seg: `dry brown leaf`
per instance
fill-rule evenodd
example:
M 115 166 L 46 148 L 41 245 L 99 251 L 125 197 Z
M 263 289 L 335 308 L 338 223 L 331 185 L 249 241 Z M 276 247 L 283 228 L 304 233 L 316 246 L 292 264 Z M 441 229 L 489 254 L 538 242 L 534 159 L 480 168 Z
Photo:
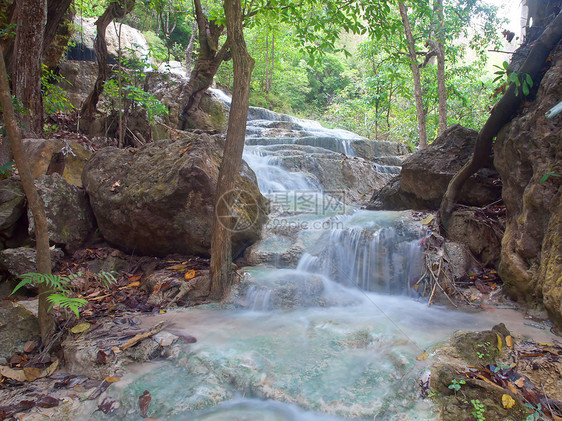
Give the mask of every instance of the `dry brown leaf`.
M 514 382 L 514 383 L 517 387 L 522 388 L 524 387 L 524 377 L 521 377 Z
M 421 361 L 426 360 L 429 356 L 429 354 L 424 350 L 422 354 L 418 355 L 416 358 L 416 360 Z
M 422 221 L 422 225 L 429 225 L 435 218 L 436 217 L 432 214 L 430 214 Z
M 105 381 L 109 383 L 112 383 L 117 382 L 121 379 L 119 377 L 113 376 L 109 376 L 105 378 Z
M 0 375 L 17 381 L 24 382 L 26 379 L 25 373 L 21 370 L 15 370 L 7 366 L 0 366 Z
M 43 370 L 39 368 L 33 367 L 26 367 L 22 369 L 28 382 L 32 382 L 42 377 Z
M 128 281 L 131 282 L 139 281 L 141 279 L 142 275 L 143 274 L 136 274 L 138 275 L 133 275 L 129 277 L 128 276 Z
M 140 282 L 138 281 L 133 281 L 126 286 L 119 288 L 120 290 L 124 289 L 129 288 L 139 287 L 140 286 Z
M 196 272 L 194 271 L 196 270 L 190 270 L 185 273 L 184 278 L 185 280 L 189 280 L 195 277 Z
M 480 374 L 476 373 L 475 372 L 476 377 L 488 384 L 498 389 L 503 390 L 505 389 L 494 383 L 485 377 Z
M 186 265 L 184 264 L 177 264 L 165 268 L 166 270 L 179 271 L 183 271 L 187 269 Z
M 509 335 L 505 338 L 506 340 L 506 345 L 511 349 L 513 349 L 513 340 L 511 335 Z
M 517 389 L 512 383 L 508 381 L 507 384 L 507 386 L 508 390 L 515 394 L 519 393 L 518 392 Z

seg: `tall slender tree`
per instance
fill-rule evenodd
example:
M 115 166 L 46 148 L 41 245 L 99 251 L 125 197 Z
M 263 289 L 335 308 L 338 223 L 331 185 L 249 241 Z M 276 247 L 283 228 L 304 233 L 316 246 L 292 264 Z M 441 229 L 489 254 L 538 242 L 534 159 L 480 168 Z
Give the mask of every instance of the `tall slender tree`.
M 227 39 L 233 61 L 234 82 L 231 108 L 225 146 L 215 194 L 215 212 L 212 229 L 211 246 L 211 297 L 220 299 L 229 289 L 232 282 L 231 219 L 229 213 L 232 208 L 235 190 L 241 163 L 246 130 L 246 122 L 249 105 L 250 82 L 254 61 L 248 52 L 243 34 L 241 0 L 224 0 L 224 8 L 226 17 Z

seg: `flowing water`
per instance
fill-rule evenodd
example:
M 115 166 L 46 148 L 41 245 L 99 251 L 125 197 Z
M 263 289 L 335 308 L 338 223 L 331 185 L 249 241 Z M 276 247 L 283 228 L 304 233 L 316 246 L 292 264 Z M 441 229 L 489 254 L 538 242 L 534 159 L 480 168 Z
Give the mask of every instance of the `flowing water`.
M 253 247 L 252 253 L 260 258 L 261 264 L 249 268 L 228 302 L 168 312 L 165 316 L 173 323 L 172 331 L 184 332 L 197 337 L 198 343 L 185 346 L 175 358 L 137 368 L 112 387 L 121 395 L 120 419 L 138 419 L 138 398 L 145 389 L 150 391 L 152 399 L 149 415 L 154 418 L 176 420 L 339 420 L 343 419 L 396 420 L 431 420 L 437 417 L 430 403 L 419 398 L 419 381 L 426 368 L 414 358 L 460 328 L 489 328 L 493 323 L 478 316 L 427 306 L 410 287 L 421 275 L 423 227 L 411 218 L 410 212 L 369 212 L 347 205 L 336 193 L 323 191 L 312 174 L 289 170 L 280 165 L 278 152 L 291 153 L 287 145 L 308 146 L 327 151 L 353 154 L 349 141 L 356 136 L 344 131 L 323 129 L 319 124 L 254 108 L 249 114 L 248 145 L 244 157 L 257 174 L 260 190 L 273 202 L 265 239 Z M 96 420 L 104 416 L 96 412 Z

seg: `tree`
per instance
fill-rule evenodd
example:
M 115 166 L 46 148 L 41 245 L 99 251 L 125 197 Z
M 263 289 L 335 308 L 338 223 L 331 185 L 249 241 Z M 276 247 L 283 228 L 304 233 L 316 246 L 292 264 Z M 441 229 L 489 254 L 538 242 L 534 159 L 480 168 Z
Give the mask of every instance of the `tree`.
M 229 290 L 232 280 L 231 232 L 230 227 L 231 219 L 229 214 L 234 198 L 233 194 L 239 174 L 244 144 L 246 129 L 246 122 L 249 105 L 249 94 L 251 77 L 254 61 L 248 53 L 243 34 L 241 0 L 225 0 L 224 7 L 226 17 L 227 41 L 233 58 L 234 83 L 231 108 L 229 119 L 227 135 L 215 195 L 215 209 L 211 240 L 211 298 L 221 298 Z M 229 217 L 219 219 L 222 215 Z
M 423 103 L 423 97 L 421 84 L 421 80 L 416 53 L 414 40 L 409 20 L 406 6 L 403 2 L 399 2 L 399 8 L 402 21 L 403 22 L 405 35 L 407 42 L 410 64 L 412 72 L 415 91 L 415 97 L 416 111 L 418 123 L 419 139 L 419 146 L 422 148 L 427 146 L 427 138 L 425 118 L 425 113 Z
M 17 25 L 14 49 L 14 56 L 18 58 L 13 67 L 12 78 L 15 97 L 20 101 L 25 112 L 21 112 L 19 117 L 25 130 L 39 136 L 43 131 L 43 109 L 41 91 L 41 74 L 42 70 L 41 63 L 42 55 L 30 53 L 34 51 L 43 52 L 44 34 L 47 18 L 47 0 L 30 0 L 17 3 Z
M 94 46 L 98 63 L 98 75 L 96 81 L 92 90 L 85 101 L 81 110 L 81 114 L 87 118 L 92 118 L 97 109 L 97 105 L 100 96 L 103 90 L 104 83 L 108 78 L 109 72 L 107 64 L 107 55 L 106 30 L 108 25 L 115 19 L 122 19 L 133 10 L 135 4 L 135 0 L 112 0 L 108 5 L 106 9 L 96 22 L 97 34 L 95 39 Z
M 459 194 L 466 180 L 480 169 L 489 163 L 492 150 L 493 140 L 501 128 L 510 121 L 522 102 L 524 94 L 518 94 L 516 85 L 512 82 L 504 95 L 491 111 L 490 116 L 478 134 L 472 157 L 455 175 L 451 180 L 442 201 L 440 209 L 440 223 L 444 230 L 448 229 L 450 219 Z M 542 68 L 551 51 L 562 39 L 562 13 L 558 13 L 558 15 L 534 43 L 525 61 L 519 71 L 519 75 L 529 75 L 535 83 Z
M 0 102 L 2 106 L 5 127 L 9 136 L 14 158 L 22 183 L 29 207 L 34 217 L 36 238 L 36 255 L 37 271 L 40 273 L 51 274 L 51 264 L 47 220 L 43 203 L 37 192 L 27 158 L 25 154 L 21 137 L 17 124 L 11 98 L 8 77 L 2 51 L 0 47 Z M 45 344 L 54 331 L 55 325 L 53 316 L 48 310 L 46 285 L 42 284 L 39 288 L 39 302 L 38 317 L 42 339 Z

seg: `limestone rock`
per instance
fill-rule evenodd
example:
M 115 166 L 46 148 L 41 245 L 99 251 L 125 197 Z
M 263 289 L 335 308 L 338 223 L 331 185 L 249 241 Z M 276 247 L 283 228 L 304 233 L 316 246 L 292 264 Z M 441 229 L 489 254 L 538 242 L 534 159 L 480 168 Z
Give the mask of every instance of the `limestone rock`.
M 65 161 L 63 177 L 68 183 L 81 187 L 82 185 L 81 176 L 85 164 L 92 154 L 92 151 L 86 149 L 81 145 L 73 141 L 69 141 L 57 139 L 24 139 L 24 145 L 29 162 L 32 163 L 31 168 L 33 177 L 36 178 L 46 173 L 53 154 L 62 151 L 65 157 Z
M 93 87 L 97 78 L 98 72 L 98 64 L 94 61 L 63 60 L 58 66 L 60 73 L 65 79 L 60 86 L 66 93 L 69 100 L 73 106 L 79 109 L 87 98 Z
M 164 140 L 149 144 L 133 152 L 110 147 L 100 150 L 88 161 L 83 174 L 83 181 L 101 232 L 105 239 L 117 247 L 128 252 L 148 255 L 163 256 L 174 253 L 208 256 L 209 252 L 216 182 L 222 157 L 221 138 L 205 135 L 195 136 L 180 141 Z M 265 200 L 259 192 L 253 171 L 244 163 L 237 184 L 239 199 L 235 204 L 233 210 L 237 228 L 233 234 L 233 252 L 235 256 L 258 239 L 265 219 Z
M 35 249 L 26 247 L 20 247 L 18 248 L 7 249 L 0 251 L 0 268 L 14 276 L 25 273 L 37 272 L 36 261 L 36 253 Z M 56 264 L 64 255 L 63 251 L 55 248 L 50 251 L 51 257 L 52 268 L 54 268 Z
M 69 252 L 74 252 L 84 241 L 89 233 L 93 230 L 94 225 L 93 216 L 85 192 L 77 187 L 66 182 L 59 173 L 45 175 L 38 178 L 35 183 L 39 195 L 43 200 L 45 207 L 50 242 L 61 245 Z M 31 237 L 35 235 L 35 226 L 32 213 L 28 209 L 29 231 Z
M 485 266 L 490 266 L 497 267 L 499 263 L 501 244 L 501 239 L 503 235 L 503 224 L 499 221 L 483 218 L 478 218 L 473 210 L 467 209 L 454 211 L 451 217 L 450 225 L 447 231 L 447 239 L 467 245 L 474 257 Z
M 32 313 L 21 306 L 13 303 L 7 300 L 2 300 L 0 303 L 0 358 L 4 358 L 9 359 L 16 352 L 22 352 L 24 344 L 30 340 L 40 341 L 38 320 Z
M 552 63 L 542 80 L 535 99 L 522 114 L 503 127 L 498 136 L 494 147 L 495 163 L 503 183 L 503 197 L 507 210 L 506 230 L 503 238 L 499 273 L 512 297 L 526 301 L 542 301 L 553 320 L 562 326 L 562 199 L 561 195 L 562 187 L 562 114 L 548 119 L 544 114 L 562 99 L 562 85 L 560 81 L 562 73 L 562 44 L 560 43 L 552 55 Z
M 403 162 L 401 174 L 379 193 L 375 193 L 368 208 L 373 209 L 437 209 L 452 177 L 471 157 L 478 132 L 456 125 L 449 128 L 430 145 L 407 157 Z M 498 174 L 492 169 L 486 168 L 480 170 L 465 183 L 459 198 L 459 203 L 469 205 L 482 206 L 492 203 L 500 197 L 501 186 L 495 183 Z

